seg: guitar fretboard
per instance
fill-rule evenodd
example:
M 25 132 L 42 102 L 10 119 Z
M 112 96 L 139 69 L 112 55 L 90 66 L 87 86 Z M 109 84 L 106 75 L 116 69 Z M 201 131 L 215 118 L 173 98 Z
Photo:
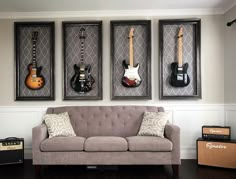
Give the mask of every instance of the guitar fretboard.
M 183 49 L 183 27 L 180 27 L 180 29 L 178 35 L 178 67 L 182 67 L 183 63 L 183 51 L 182 53 Z
M 36 68 L 37 67 L 36 56 L 36 40 L 33 40 L 33 44 L 32 53 L 32 64 L 33 68 Z
M 80 57 L 81 62 L 84 62 L 84 43 L 85 41 L 83 37 L 81 40 L 81 44 Z
M 133 67 L 134 58 L 133 60 L 134 56 L 133 58 L 133 37 L 131 37 L 130 40 L 130 49 L 129 53 L 130 51 L 129 57 L 130 55 L 130 67 Z
M 132 28 L 130 29 L 129 38 L 129 56 L 130 64 L 129 62 L 130 67 L 133 67 L 134 62 L 133 49 L 133 41 L 134 33 L 133 35 L 134 31 L 134 28 Z

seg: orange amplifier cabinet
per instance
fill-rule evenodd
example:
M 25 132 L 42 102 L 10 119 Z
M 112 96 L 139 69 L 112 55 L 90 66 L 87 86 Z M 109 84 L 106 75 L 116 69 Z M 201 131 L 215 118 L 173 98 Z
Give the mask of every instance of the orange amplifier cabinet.
M 223 126 L 202 126 L 202 138 L 205 139 L 213 139 L 226 140 L 230 140 L 231 136 L 231 131 L 229 126 L 221 127 Z
M 200 137 L 197 141 L 197 153 L 198 165 L 203 165 L 219 167 L 227 168 L 231 168 L 236 169 L 236 141 L 223 141 L 215 140 L 213 141 L 209 140 L 205 140 L 201 138 Z

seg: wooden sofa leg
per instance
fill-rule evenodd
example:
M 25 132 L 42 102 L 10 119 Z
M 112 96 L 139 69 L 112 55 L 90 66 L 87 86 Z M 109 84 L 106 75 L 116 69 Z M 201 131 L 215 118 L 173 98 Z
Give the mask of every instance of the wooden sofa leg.
M 172 165 L 172 168 L 174 176 L 178 177 L 179 175 L 179 165 Z
M 35 165 L 35 174 L 39 176 L 40 174 L 41 165 Z

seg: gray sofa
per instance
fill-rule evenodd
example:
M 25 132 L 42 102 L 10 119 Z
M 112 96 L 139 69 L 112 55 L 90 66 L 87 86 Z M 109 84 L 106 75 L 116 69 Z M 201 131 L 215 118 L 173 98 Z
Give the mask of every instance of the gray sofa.
M 48 137 L 47 128 L 45 124 L 33 128 L 32 140 L 33 156 L 33 165 L 37 166 L 44 165 L 172 165 L 174 173 L 178 175 L 178 167 L 181 163 L 180 158 L 180 129 L 175 125 L 168 123 L 165 128 L 165 138 L 149 136 L 137 136 L 142 120 L 143 112 L 148 111 L 156 112 L 165 110 L 161 107 L 149 106 L 66 106 L 62 107 L 48 108 L 46 114 L 55 114 L 64 112 L 68 112 L 71 120 L 71 123 L 77 136 L 75 137 L 58 137 L 50 139 Z

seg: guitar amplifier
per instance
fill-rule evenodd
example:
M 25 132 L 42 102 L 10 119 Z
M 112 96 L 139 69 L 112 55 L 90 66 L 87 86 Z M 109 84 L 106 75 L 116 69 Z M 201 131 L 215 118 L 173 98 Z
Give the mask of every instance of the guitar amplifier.
M 24 139 L 20 138 L 10 137 L 11 138 L 1 139 L 0 140 L 0 165 L 9 164 L 23 163 L 24 159 Z
M 236 141 L 228 140 L 229 141 L 209 140 L 205 140 L 201 138 L 200 137 L 197 141 L 197 153 L 198 165 L 203 165 L 219 167 L 227 168 L 231 168 L 235 169 L 236 167 Z
M 202 126 L 202 138 L 205 139 L 213 139 L 226 140 L 230 140 L 231 136 L 231 131 L 229 126 L 224 127 L 220 126 Z

